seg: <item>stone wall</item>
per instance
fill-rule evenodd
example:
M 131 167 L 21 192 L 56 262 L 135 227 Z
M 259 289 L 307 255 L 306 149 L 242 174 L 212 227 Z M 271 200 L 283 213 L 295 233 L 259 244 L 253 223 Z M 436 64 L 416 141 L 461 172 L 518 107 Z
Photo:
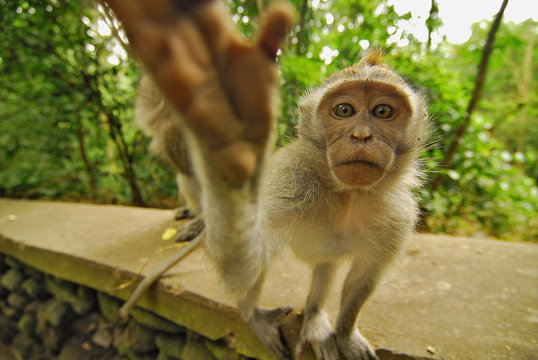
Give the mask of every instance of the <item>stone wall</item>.
M 166 319 L 140 308 L 134 309 L 130 318 L 126 323 L 118 323 L 118 311 L 122 303 L 120 300 L 87 287 L 59 279 L 39 271 L 11 257 L 0 254 L 0 341 L 10 354 L 0 354 L 2 359 L 9 356 L 21 360 L 108 360 L 145 360 L 153 359 L 164 360 L 187 359 L 248 359 L 232 350 L 233 344 L 227 344 L 225 340 L 212 341 Z

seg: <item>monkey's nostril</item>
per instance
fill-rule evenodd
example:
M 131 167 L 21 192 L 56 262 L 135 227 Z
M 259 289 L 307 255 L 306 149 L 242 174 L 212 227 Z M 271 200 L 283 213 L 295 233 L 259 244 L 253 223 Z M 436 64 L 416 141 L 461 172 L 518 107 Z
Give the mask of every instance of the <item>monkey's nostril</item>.
M 372 137 L 371 133 L 364 131 L 354 131 L 351 135 L 351 137 L 353 141 L 366 142 L 370 141 L 372 138 Z

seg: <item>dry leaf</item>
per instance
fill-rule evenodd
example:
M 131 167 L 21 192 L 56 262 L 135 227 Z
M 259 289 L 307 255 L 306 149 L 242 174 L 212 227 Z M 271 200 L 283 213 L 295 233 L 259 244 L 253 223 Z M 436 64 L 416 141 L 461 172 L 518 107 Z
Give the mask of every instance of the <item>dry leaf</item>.
M 167 241 L 172 239 L 177 235 L 178 231 L 177 229 L 172 227 L 167 227 L 162 234 L 161 239 L 165 241 Z

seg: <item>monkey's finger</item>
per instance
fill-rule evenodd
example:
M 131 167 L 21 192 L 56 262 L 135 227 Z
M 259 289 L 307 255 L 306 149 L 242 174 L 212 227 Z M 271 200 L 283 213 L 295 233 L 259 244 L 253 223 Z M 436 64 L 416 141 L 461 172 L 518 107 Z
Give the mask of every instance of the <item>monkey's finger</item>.
M 206 3 L 203 7 L 199 7 L 191 15 L 204 39 L 206 46 L 211 53 L 216 64 L 224 53 L 225 54 L 232 44 L 246 44 L 233 23 L 228 11 L 222 1 L 212 1 Z
M 188 14 L 195 10 L 197 8 L 205 4 L 206 3 L 214 2 L 216 0 L 171 0 L 172 3 L 176 10 L 177 11 L 184 14 Z M 146 2 L 152 3 L 153 1 L 154 0 L 149 0 Z
M 135 1 L 129 0 L 103 0 L 112 8 L 122 23 L 127 23 L 129 27 L 134 27 L 131 25 L 137 25 L 142 18 L 155 23 L 163 24 L 170 24 L 179 15 L 189 15 L 198 8 L 203 6 L 208 3 L 217 1 L 215 0 L 139 0 Z
M 168 13 L 173 13 L 167 1 L 157 1 L 151 11 L 147 11 L 147 4 L 141 1 L 107 0 L 107 2 L 123 25 L 132 47 L 141 58 L 143 62 L 149 65 L 156 62 L 159 58 L 166 41 L 165 33 L 162 29 L 164 23 L 169 23 L 171 19 L 170 15 L 166 17 L 162 14 Z
M 258 38 L 258 46 L 267 54 L 270 59 L 276 59 L 277 52 L 284 46 L 294 21 L 295 11 L 291 4 L 284 2 L 276 3 L 270 5 L 265 13 L 259 33 Z
M 146 51 L 142 50 L 140 57 L 146 64 L 165 95 L 174 105 L 178 109 L 182 111 L 191 106 L 193 98 L 198 90 L 207 80 L 207 75 L 205 71 L 193 57 L 194 54 L 189 52 L 189 48 L 182 37 L 176 36 L 168 37 L 163 45 L 162 55 L 153 61 L 147 58 L 153 55 L 146 55 Z
M 204 83 L 197 90 L 190 105 L 185 112 L 185 118 L 188 122 L 189 126 L 193 129 L 201 143 L 209 151 L 213 164 L 224 177 L 232 184 L 239 185 L 249 178 L 253 174 L 259 157 L 256 145 L 244 140 L 244 133 L 245 125 L 238 121 L 235 114 L 228 101 L 226 95 L 216 77 L 212 77 L 209 81 Z
M 192 73 L 188 61 L 196 63 L 201 67 L 205 66 L 209 61 L 209 55 L 204 53 L 205 48 L 199 46 L 203 41 L 197 29 L 189 19 L 189 17 L 175 10 L 178 5 L 168 0 L 142 0 L 138 1 L 122 0 L 107 0 L 108 4 L 122 23 L 129 39 L 130 45 L 143 63 L 153 72 L 160 69 L 164 64 L 169 67 L 170 63 L 176 62 L 179 55 L 182 60 L 181 64 L 187 68 L 186 74 Z M 187 82 L 190 77 L 186 77 Z
M 127 31 L 135 30 L 142 20 L 162 24 L 171 22 L 175 16 L 172 3 L 168 0 L 144 0 L 140 1 L 122 0 L 104 0 L 114 12 L 118 18 L 126 28 Z

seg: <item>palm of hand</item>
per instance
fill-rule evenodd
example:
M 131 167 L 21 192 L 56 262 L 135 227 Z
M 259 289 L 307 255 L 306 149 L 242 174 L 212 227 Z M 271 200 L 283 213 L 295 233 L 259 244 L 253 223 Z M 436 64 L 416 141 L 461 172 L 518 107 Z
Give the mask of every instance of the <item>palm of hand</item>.
M 266 148 L 275 117 L 275 93 L 278 86 L 275 59 L 278 48 L 282 46 L 292 22 L 293 10 L 284 4 L 279 4 L 268 9 L 256 42 L 250 44 L 237 33 L 221 2 L 211 1 L 192 2 L 183 1 L 180 8 L 164 0 L 126 1 L 114 0 L 108 2 L 122 21 L 133 48 L 152 74 L 169 100 L 183 116 L 216 168 L 229 183 L 239 185 L 252 176 Z

